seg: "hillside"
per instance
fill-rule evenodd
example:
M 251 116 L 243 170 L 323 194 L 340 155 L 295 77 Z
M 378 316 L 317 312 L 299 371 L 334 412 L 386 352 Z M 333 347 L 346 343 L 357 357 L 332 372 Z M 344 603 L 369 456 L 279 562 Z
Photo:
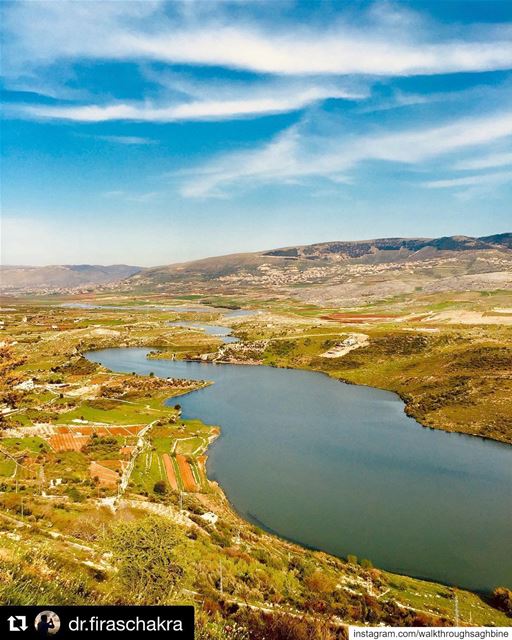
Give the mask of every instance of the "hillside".
M 131 276 L 139 271 L 139 267 L 121 264 L 108 266 L 83 264 L 81 265 L 55 265 L 36 267 L 38 266 L 0 266 L 0 290 L 14 292 L 67 289 L 102 284 L 110 284 Z
M 418 291 L 433 292 L 460 290 L 508 289 L 512 287 L 512 233 L 506 233 L 480 238 L 457 236 L 438 238 L 393 238 L 347 242 L 330 242 L 301 246 L 294 246 L 253 253 L 244 253 L 208 258 L 187 263 L 174 264 L 142 270 L 121 284 L 123 289 L 143 289 L 147 291 L 188 291 L 235 294 L 246 291 L 289 296 L 317 304 L 355 304 Z

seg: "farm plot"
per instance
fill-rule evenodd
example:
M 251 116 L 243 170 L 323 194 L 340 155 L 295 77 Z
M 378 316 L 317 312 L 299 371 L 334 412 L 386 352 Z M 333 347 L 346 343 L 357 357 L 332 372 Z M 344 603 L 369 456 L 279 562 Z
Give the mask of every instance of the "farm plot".
M 193 455 L 200 451 L 205 449 L 207 444 L 207 439 L 199 436 L 192 436 L 187 438 L 181 438 L 176 441 L 176 446 L 175 451 L 177 454 L 188 455 Z
M 204 489 L 208 489 L 209 483 L 207 478 L 205 465 L 206 465 L 207 455 L 201 455 L 196 458 L 197 469 L 199 478 L 199 483 Z
M 100 437 L 112 435 L 131 436 L 136 436 L 144 427 L 141 425 L 121 426 L 73 425 L 57 426 L 57 430 L 59 434 L 67 434 L 90 435 L 95 434 Z
M 176 458 L 178 464 L 179 470 L 185 491 L 192 492 L 198 491 L 197 483 L 191 468 L 187 459 L 185 456 L 178 454 Z
M 13 459 L 7 457 L 3 457 L 0 452 L 0 476 L 4 476 L 11 477 L 15 473 L 16 465 Z
M 144 490 L 150 493 L 153 489 L 154 485 L 157 481 L 165 479 L 165 469 L 160 457 L 156 451 L 149 451 L 138 456 L 132 476 L 132 481 L 133 485 L 136 490 Z
M 170 485 L 173 490 L 178 490 L 179 488 L 177 479 L 173 463 L 168 454 L 164 454 L 162 457 L 167 479 Z
M 54 451 L 60 452 L 61 451 L 79 451 L 86 445 L 90 438 L 88 435 L 75 435 L 69 433 L 65 434 L 52 435 L 49 439 L 48 442 Z
M 89 472 L 92 479 L 97 478 L 100 485 L 108 487 L 115 487 L 120 479 L 120 475 L 124 469 L 124 465 L 121 461 L 115 460 L 105 460 L 100 464 L 94 461 L 90 463 Z

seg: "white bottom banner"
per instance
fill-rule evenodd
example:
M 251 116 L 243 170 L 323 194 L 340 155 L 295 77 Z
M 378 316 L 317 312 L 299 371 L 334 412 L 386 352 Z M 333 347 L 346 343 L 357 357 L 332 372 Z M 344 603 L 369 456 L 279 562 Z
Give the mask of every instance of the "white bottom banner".
M 349 626 L 349 640 L 400 640 L 404 639 L 415 640 L 433 640 L 437 639 L 444 640 L 512 640 L 512 626 L 502 627 L 387 627 L 377 626 L 373 627 Z

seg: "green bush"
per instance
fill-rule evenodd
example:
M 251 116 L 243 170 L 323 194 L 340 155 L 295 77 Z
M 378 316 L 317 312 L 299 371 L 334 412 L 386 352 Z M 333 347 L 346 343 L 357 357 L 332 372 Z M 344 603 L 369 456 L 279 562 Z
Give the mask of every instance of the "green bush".
M 184 541 L 183 534 L 175 524 L 162 517 L 149 516 L 141 520 L 122 522 L 115 525 L 110 531 L 107 541 L 118 569 L 117 579 L 120 583 L 120 591 L 131 603 L 160 604 L 170 603 L 177 593 L 184 571 L 175 548 Z
M 167 486 L 165 481 L 161 480 L 155 482 L 153 489 L 154 492 L 161 495 L 165 495 L 167 492 Z

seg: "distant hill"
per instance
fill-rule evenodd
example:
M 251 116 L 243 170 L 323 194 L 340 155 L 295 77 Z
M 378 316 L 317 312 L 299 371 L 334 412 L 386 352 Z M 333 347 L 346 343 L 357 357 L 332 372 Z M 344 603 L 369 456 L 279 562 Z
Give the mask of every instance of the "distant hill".
M 308 259 L 330 258 L 334 256 L 346 258 L 358 258 L 381 253 L 380 257 L 386 260 L 391 255 L 396 256 L 396 252 L 402 252 L 403 257 L 409 257 L 413 254 L 426 249 L 433 249 L 439 251 L 452 251 L 487 250 L 505 247 L 512 248 L 512 233 L 504 233 L 491 236 L 477 238 L 465 236 L 453 236 L 437 238 L 390 238 L 360 241 L 330 242 L 301 246 L 283 248 L 264 252 L 263 255 L 271 256 L 302 257 Z
M 0 290 L 6 292 L 68 289 L 114 283 L 133 275 L 140 271 L 140 267 L 125 265 L 110 265 L 106 266 L 82 264 L 84 265 L 57 265 L 36 267 L 32 266 L 0 266 Z
M 487 290 L 512 287 L 512 232 L 483 237 L 453 236 L 437 238 L 391 238 L 357 241 L 338 241 L 287 247 L 252 253 L 240 253 L 157 267 L 142 270 L 121 283 L 121 288 L 163 292 L 212 293 L 237 295 L 245 292 L 293 296 L 308 302 L 358 304 L 378 298 L 406 294 L 412 291 Z

